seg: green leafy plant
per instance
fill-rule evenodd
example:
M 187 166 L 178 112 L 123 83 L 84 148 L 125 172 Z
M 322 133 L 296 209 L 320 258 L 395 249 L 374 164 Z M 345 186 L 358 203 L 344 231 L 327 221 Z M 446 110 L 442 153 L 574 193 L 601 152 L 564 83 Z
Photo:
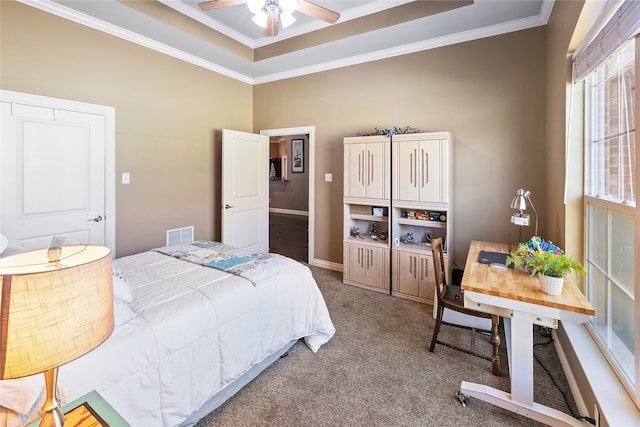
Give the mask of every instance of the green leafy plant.
M 587 273 L 580 263 L 564 253 L 565 252 L 550 241 L 546 241 L 538 237 L 533 237 L 530 241 L 519 244 L 517 250 L 512 254 L 507 257 L 507 265 L 513 264 L 515 268 L 521 268 L 529 272 L 533 275 L 539 274 L 553 277 L 564 278 L 572 271 L 583 275 Z

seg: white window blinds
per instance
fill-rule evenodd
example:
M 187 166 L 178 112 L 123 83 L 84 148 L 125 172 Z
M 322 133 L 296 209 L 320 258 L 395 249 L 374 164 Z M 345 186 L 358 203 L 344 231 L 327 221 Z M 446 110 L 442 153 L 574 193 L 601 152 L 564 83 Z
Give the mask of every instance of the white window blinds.
M 590 72 L 601 63 L 622 43 L 640 31 L 640 1 L 634 0 L 625 0 L 604 27 L 586 47 L 577 51 L 574 60 L 575 81 L 581 80 Z

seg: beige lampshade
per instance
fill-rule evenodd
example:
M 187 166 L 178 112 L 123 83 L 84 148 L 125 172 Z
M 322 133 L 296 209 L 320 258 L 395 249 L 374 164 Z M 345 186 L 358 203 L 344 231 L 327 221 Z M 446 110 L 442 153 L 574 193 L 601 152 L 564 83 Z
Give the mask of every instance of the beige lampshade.
M 111 250 L 107 247 L 91 245 L 78 245 L 59 247 L 59 260 L 50 262 L 48 256 L 52 254 L 48 249 L 44 249 L 21 253 L 0 259 L 0 379 L 18 378 L 49 370 L 73 360 L 95 348 L 109 337 L 114 328 Z

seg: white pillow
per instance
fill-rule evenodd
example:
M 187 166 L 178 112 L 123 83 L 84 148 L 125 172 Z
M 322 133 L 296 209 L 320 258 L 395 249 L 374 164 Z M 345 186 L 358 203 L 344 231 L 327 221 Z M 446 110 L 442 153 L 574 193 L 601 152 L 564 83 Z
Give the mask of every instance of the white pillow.
M 113 288 L 114 300 L 120 299 L 126 303 L 130 303 L 133 299 L 131 291 L 126 276 L 117 266 L 113 265 L 112 267 L 113 277 Z
M 135 313 L 133 311 L 127 303 L 119 299 L 114 299 L 114 322 L 115 326 L 119 326 L 126 322 L 135 317 Z
M 8 244 L 8 240 L 4 235 L 0 234 L 0 254 L 7 248 Z
M 17 379 L 5 380 L 0 380 L 0 406 L 7 408 L 20 414 L 25 414 L 29 412 L 42 393 L 45 386 L 44 379 L 44 375 L 42 373 Z

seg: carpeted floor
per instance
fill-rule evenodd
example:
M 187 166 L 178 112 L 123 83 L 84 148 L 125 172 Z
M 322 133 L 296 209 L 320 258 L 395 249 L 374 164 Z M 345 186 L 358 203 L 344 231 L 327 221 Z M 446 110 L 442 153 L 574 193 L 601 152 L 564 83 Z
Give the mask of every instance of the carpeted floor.
M 301 340 L 293 346 L 287 356 L 277 361 L 226 403 L 200 421 L 196 427 L 231 426 L 461 426 L 537 426 L 541 424 L 473 398 L 468 406 L 463 407 L 455 396 L 463 380 L 485 384 L 509 392 L 508 366 L 505 348 L 501 346 L 501 377 L 491 375 L 490 362 L 441 346 L 431 354 L 428 349 L 434 323 L 430 306 L 342 284 L 342 273 L 311 267 L 326 301 L 337 331 L 334 337 L 314 355 Z M 536 327 L 534 352 L 565 392 L 575 412 L 575 406 L 552 343 L 546 344 L 552 338 L 542 336 Z M 571 414 L 562 395 L 539 363 L 534 361 L 535 401 Z M 469 332 L 443 325 L 441 338 L 468 340 Z M 479 336 L 475 346 L 490 353 L 489 340 Z

